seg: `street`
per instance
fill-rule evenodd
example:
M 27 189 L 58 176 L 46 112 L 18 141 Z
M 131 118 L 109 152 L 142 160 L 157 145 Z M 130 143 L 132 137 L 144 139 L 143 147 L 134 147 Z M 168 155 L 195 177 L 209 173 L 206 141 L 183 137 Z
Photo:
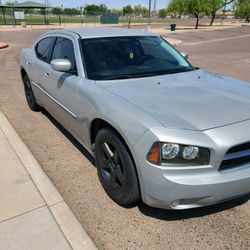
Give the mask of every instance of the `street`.
M 20 31 L 0 31 L 0 39 L 11 46 L 5 50 L 0 51 L 0 110 L 4 113 L 37 160 L 43 169 L 58 189 L 67 203 L 93 240 L 100 249 L 250 249 L 250 205 L 249 196 L 211 207 L 180 211 L 170 211 L 152 208 L 141 203 L 131 208 L 120 207 L 107 196 L 99 182 L 94 164 L 94 160 L 74 138 L 45 111 L 41 113 L 31 112 L 26 102 L 20 75 L 19 60 L 20 50 L 31 45 L 36 38 L 46 30 L 22 30 Z M 250 82 L 250 25 L 222 30 L 191 32 L 174 32 L 165 36 L 182 40 L 183 44 L 179 45 L 177 49 L 190 53 L 190 62 L 195 66 L 241 79 Z
M 224 74 L 244 80 L 250 82 L 250 76 L 249 72 L 250 64 L 250 26 L 244 26 L 238 29 L 238 27 L 231 29 L 208 31 L 194 32 L 170 34 L 169 37 L 177 38 L 183 41 L 183 43 L 178 49 L 186 51 L 190 54 L 190 60 L 193 65 L 198 67 L 207 69 L 214 72 Z

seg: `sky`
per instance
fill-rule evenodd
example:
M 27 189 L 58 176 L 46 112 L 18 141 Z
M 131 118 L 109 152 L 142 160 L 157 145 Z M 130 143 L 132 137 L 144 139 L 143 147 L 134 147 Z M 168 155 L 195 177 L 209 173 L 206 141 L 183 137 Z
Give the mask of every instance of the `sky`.
M 148 7 L 148 0 L 102 0 L 48 0 L 51 4 L 51 6 L 61 6 L 62 3 L 64 7 L 77 7 L 82 6 L 86 4 L 106 4 L 108 8 L 121 8 L 125 5 L 131 4 L 132 5 L 140 4 L 146 7 Z M 165 8 L 167 5 L 168 0 L 156 0 L 156 10 L 157 9 Z M 37 1 L 35 0 L 30 0 L 33 1 L 42 3 L 46 2 L 43 0 Z M 152 8 L 153 10 L 154 2 L 155 0 L 151 0 L 152 2 Z M 27 0 L 25 0 L 18 0 L 18 2 L 23 2 Z M 2 3 L 7 2 L 2 0 Z

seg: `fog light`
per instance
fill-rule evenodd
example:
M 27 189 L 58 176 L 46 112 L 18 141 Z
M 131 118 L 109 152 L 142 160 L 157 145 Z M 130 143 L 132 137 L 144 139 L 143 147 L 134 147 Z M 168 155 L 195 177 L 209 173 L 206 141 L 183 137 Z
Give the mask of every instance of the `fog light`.
M 180 150 L 180 146 L 177 144 L 169 143 L 165 143 L 164 145 L 163 143 L 162 150 L 162 158 L 167 159 L 173 159 L 178 155 Z
M 199 152 L 199 148 L 194 146 L 188 146 L 184 148 L 182 154 L 183 158 L 188 160 L 192 160 L 196 158 L 197 157 Z

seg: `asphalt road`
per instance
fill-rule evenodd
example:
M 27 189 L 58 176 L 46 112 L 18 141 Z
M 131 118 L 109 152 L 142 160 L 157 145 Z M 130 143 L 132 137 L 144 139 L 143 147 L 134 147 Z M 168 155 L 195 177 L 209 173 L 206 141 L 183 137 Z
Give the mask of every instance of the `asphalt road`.
M 177 48 L 180 50 L 184 50 L 190 54 L 190 60 L 193 65 L 213 71 L 235 77 L 250 82 L 250 26 L 244 26 L 231 29 L 209 31 L 205 31 L 178 33 L 172 33 L 166 36 L 182 40 L 183 44 Z
M 250 249 L 250 204 L 249 197 L 243 198 L 211 207 L 182 211 L 170 211 L 151 208 L 141 203 L 135 207 L 127 209 L 119 206 L 109 199 L 99 184 L 93 160 L 75 140 L 58 124 L 46 113 L 36 113 L 29 110 L 25 102 L 24 93 L 19 73 L 19 56 L 21 48 L 29 46 L 35 38 L 45 31 L 39 30 L 31 31 L 27 30 L 14 32 L 0 31 L 0 40 L 10 43 L 10 48 L 0 51 L 0 107 L 41 165 L 44 170 L 59 190 L 73 211 L 100 249 Z M 184 40 L 183 45 L 178 48 L 190 53 L 190 61 L 195 65 L 213 71 L 227 74 L 250 82 L 250 37 L 244 35 L 250 34 L 250 27 L 239 28 L 221 31 L 173 33 L 169 36 Z M 228 39 L 236 36 L 241 36 L 240 38 Z

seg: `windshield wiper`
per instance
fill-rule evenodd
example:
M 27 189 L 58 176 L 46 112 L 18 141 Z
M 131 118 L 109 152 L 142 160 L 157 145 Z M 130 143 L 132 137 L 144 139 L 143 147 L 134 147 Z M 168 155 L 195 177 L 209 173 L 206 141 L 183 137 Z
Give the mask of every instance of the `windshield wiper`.
M 135 78 L 146 77 L 155 76 L 158 74 L 154 73 L 139 73 L 141 74 L 137 73 L 139 74 L 124 74 L 109 76 L 103 79 L 104 80 L 108 80 L 123 79 Z
M 114 76 L 109 76 L 104 78 L 104 80 L 108 80 L 121 79 L 128 79 L 132 77 L 131 75 L 112 75 Z

